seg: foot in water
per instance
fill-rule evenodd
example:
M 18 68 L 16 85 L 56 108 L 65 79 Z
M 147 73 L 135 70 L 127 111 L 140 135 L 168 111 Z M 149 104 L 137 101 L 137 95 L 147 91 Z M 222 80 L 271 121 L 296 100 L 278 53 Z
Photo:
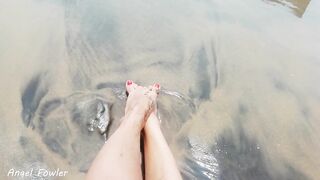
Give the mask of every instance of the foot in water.
M 140 86 L 130 80 L 127 80 L 126 84 L 126 88 L 128 95 L 128 97 L 125 109 L 125 116 L 129 116 L 133 114 L 138 117 L 137 124 L 140 128 L 140 131 L 145 125 L 146 121 L 151 114 L 155 116 L 156 108 L 156 100 L 158 93 L 160 89 L 160 85 L 158 84 L 157 83 L 151 86 L 147 87 Z

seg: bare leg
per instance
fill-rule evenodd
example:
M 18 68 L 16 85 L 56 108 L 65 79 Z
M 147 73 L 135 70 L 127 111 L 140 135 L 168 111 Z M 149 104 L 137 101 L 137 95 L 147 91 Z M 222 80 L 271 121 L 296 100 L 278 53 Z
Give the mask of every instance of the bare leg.
M 177 167 L 175 160 L 169 147 L 161 131 L 159 121 L 154 112 L 149 117 L 146 123 L 144 130 L 145 134 L 144 143 L 145 173 L 146 180 L 181 180 L 182 178 L 180 173 Z
M 120 126 L 117 130 L 108 140 L 98 154 L 95 159 L 91 166 L 87 175 L 87 179 L 93 180 L 104 179 L 132 179 L 136 180 L 138 179 L 142 179 L 142 176 L 140 166 L 141 161 L 140 152 L 140 131 L 137 126 L 132 122 L 136 117 L 132 115 L 128 117 L 124 117 L 123 121 Z
M 114 180 L 134 179 L 132 180 L 142 179 L 140 147 L 140 133 L 145 124 L 145 122 L 152 110 L 152 107 L 156 98 L 156 92 L 132 83 L 132 81 L 127 81 L 127 90 L 130 91 L 127 102 L 125 111 L 125 115 L 120 126 L 112 136 L 108 140 L 98 154 L 90 168 L 86 178 L 91 180 L 104 179 L 102 180 L 110 179 Z

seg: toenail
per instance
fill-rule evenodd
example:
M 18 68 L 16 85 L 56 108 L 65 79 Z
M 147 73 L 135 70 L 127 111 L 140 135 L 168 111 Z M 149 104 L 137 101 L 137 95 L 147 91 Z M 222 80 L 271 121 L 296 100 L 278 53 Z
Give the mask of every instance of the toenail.
M 157 82 L 155 85 L 156 88 L 160 88 L 160 86 Z
M 132 83 L 131 79 L 130 81 L 129 79 L 127 82 L 127 85 L 131 85 Z

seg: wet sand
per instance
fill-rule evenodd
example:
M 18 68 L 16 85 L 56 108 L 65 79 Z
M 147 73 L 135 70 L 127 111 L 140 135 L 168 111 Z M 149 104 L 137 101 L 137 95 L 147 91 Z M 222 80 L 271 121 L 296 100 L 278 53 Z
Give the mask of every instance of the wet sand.
M 159 110 L 164 132 L 185 179 L 267 179 L 309 179 L 316 180 L 320 178 L 320 86 L 318 82 L 320 75 L 320 23 L 319 2 L 315 1 L 214 1 L 180 1 L 138 2 L 93 0 L 89 2 L 81 1 L 34 1 L 2 0 L 0 4 L 0 123 L 0 151 L 1 155 L 0 179 L 11 179 L 6 176 L 10 168 L 25 170 L 38 166 L 53 169 L 59 168 L 69 172 L 63 179 L 82 179 L 92 160 L 104 142 L 104 138 L 98 131 L 88 132 L 88 124 L 96 115 L 96 104 L 103 103 L 108 106 L 110 122 L 106 136 L 111 135 L 119 125 L 125 103 L 124 83 L 127 78 L 146 85 L 159 82 L 164 88 L 159 97 Z

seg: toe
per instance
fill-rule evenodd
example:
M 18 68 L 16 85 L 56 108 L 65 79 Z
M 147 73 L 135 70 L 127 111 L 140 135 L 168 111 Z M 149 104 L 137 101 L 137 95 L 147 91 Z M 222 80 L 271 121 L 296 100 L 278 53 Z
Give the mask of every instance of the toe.
M 137 86 L 137 84 L 136 84 L 131 80 L 127 80 L 126 83 L 126 89 L 128 93 L 131 93 Z
M 158 94 L 160 90 L 161 87 L 159 83 L 155 83 L 152 87 L 152 90 L 156 92 Z
M 155 100 L 156 99 L 158 94 L 159 94 L 160 86 L 157 82 L 156 84 L 155 84 L 151 86 L 149 86 L 149 91 L 148 96 L 152 98 L 151 99 Z

